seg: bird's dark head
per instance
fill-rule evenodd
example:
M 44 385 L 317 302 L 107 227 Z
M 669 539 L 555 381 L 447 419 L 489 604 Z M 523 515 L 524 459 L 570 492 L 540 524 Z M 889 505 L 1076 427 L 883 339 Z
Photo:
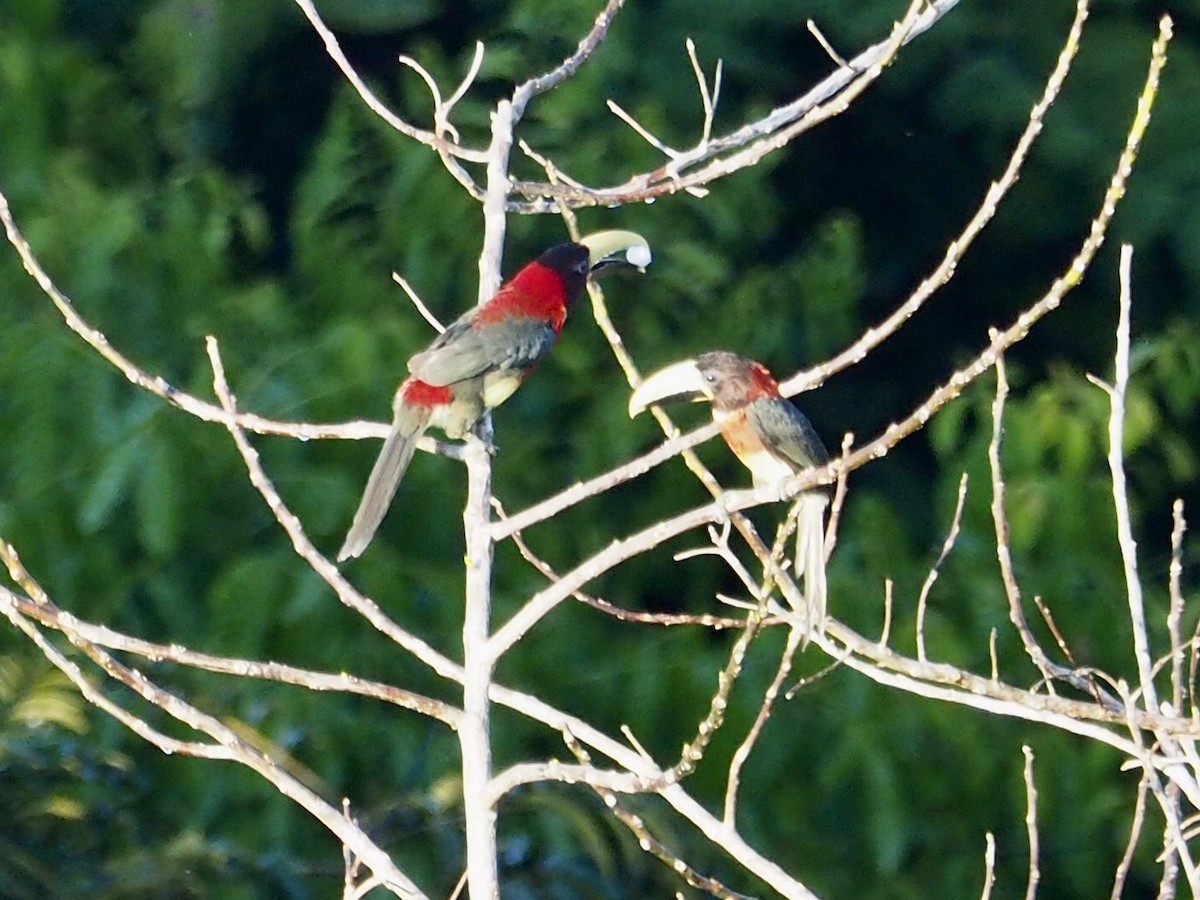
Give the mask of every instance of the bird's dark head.
M 643 237 L 631 231 L 609 230 L 586 235 L 577 242 L 561 244 L 546 250 L 535 262 L 557 273 L 562 281 L 566 301 L 569 305 L 579 296 L 589 275 L 594 277 L 620 268 L 643 271 L 652 259 L 649 245 Z
M 573 243 L 564 243 L 551 248 L 542 253 L 536 261 L 540 265 L 555 272 L 562 281 L 565 299 L 569 303 L 573 302 L 580 294 L 586 281 L 591 265 L 588 249 L 581 244 Z

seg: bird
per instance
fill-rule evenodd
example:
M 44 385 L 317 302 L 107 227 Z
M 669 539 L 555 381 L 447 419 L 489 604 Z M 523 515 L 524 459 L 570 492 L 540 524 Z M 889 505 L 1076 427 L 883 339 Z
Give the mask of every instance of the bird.
M 660 401 L 683 396 L 711 402 L 712 416 L 729 448 L 751 474 L 755 488 L 781 488 L 786 481 L 802 470 L 827 464 L 830 455 L 805 414 L 780 394 L 778 383 L 767 368 L 760 363 L 728 351 L 713 351 L 668 366 L 649 375 L 634 391 L 628 404 L 631 417 Z M 825 566 L 824 513 L 829 501 L 825 490 L 806 490 L 796 498 L 798 502 L 795 575 L 804 579 L 803 596 L 806 608 L 806 636 L 822 629 L 827 607 L 827 588 Z
M 408 375 L 394 392 L 392 424 L 370 474 L 359 505 L 337 557 L 338 563 L 361 555 L 376 532 L 413 457 L 418 441 L 428 428 L 437 427 L 453 440 L 465 438 L 485 413 L 504 402 L 554 346 L 571 306 L 581 293 L 588 277 L 617 266 L 644 270 L 652 258 L 648 242 L 640 234 L 622 230 L 606 230 L 551 247 L 508 279 L 489 300 L 465 313 L 447 327 L 426 349 L 413 355 L 407 362 Z

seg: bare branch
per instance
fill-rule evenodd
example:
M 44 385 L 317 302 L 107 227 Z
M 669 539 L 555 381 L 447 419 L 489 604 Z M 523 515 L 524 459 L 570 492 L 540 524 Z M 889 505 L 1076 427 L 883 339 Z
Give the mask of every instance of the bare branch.
M 1117 686 L 1129 718 L 1129 733 L 1133 744 L 1129 765 L 1141 768 L 1149 789 L 1159 806 L 1165 818 L 1164 843 L 1169 854 L 1174 854 L 1184 869 L 1193 895 L 1200 893 L 1200 875 L 1190 855 L 1186 838 L 1181 827 L 1178 806 L 1178 794 L 1164 788 L 1159 777 L 1159 771 L 1167 774 L 1171 783 L 1188 794 L 1193 805 L 1200 807 L 1200 792 L 1193 781 L 1189 786 L 1188 780 L 1178 777 L 1181 773 L 1179 765 L 1173 769 L 1156 765 L 1139 729 L 1134 726 L 1133 712 L 1137 707 L 1126 685 L 1121 681 Z M 1172 880 L 1168 866 L 1164 866 L 1164 885 Z
M 996 848 L 994 834 L 989 830 L 985 837 L 985 865 L 984 884 L 980 900 L 990 900 L 992 890 L 995 883 L 995 868 Z
M 408 281 L 396 272 L 392 271 L 392 277 L 395 282 L 400 285 L 422 317 L 440 334 L 445 331 L 445 327 L 437 318 L 421 299 Z
M 743 628 L 747 624 L 743 620 L 706 614 L 673 614 L 646 612 L 624 609 L 606 600 L 598 598 L 581 591 L 574 591 L 571 596 L 578 601 L 618 620 L 663 626 L 694 625 L 720 630 L 732 628 Z M 525 540 L 521 532 L 517 531 L 511 537 L 521 556 L 550 581 L 555 582 L 561 578 L 554 568 L 534 553 Z M 501 502 L 493 496 L 492 505 L 498 515 L 498 521 L 504 521 L 505 515 Z
M 607 35 L 608 30 L 614 17 L 624 4 L 624 0 L 608 0 L 603 10 L 599 13 L 590 30 L 580 41 L 574 53 L 553 70 L 523 83 L 514 91 L 512 103 L 516 120 L 520 119 L 528 102 L 535 96 L 553 88 L 572 76 L 595 51 Z
M 440 150 L 444 148 L 452 155 L 472 162 L 483 163 L 488 160 L 482 151 L 470 150 L 448 143 L 438 134 L 412 125 L 393 113 L 367 86 L 345 56 L 337 39 L 318 14 L 311 0 L 294 0 L 322 40 L 329 56 L 366 104 L 373 112 L 398 132 L 429 147 Z M 414 69 L 423 79 L 430 88 L 439 112 L 435 114 L 435 119 L 443 119 L 448 111 L 444 106 L 432 78 L 425 69 L 406 57 L 401 57 L 400 62 Z M 478 70 L 478 59 L 473 65 L 468 77 Z M 471 194 L 478 197 L 478 187 Z M 456 102 L 460 93 L 456 91 L 454 97 Z M 476 54 L 478 58 L 481 49 L 477 46 Z
M 652 835 L 643 819 L 625 808 L 613 791 L 597 786 L 596 792 L 618 820 L 634 834 L 640 847 L 666 864 L 689 884 L 724 900 L 750 900 L 732 891 L 716 880 L 701 874 L 665 846 Z M 572 751 L 583 764 L 591 764 L 588 754 L 568 732 L 563 736 Z
M 1156 709 L 1158 704 L 1153 675 L 1153 667 L 1147 632 L 1143 595 L 1137 570 L 1136 542 L 1133 536 L 1124 466 L 1123 437 L 1126 393 L 1129 377 L 1132 246 L 1122 245 L 1120 259 L 1120 300 L 1115 359 L 1115 382 L 1110 387 L 1091 375 L 1088 379 L 1103 388 L 1110 397 L 1111 413 L 1109 420 L 1109 450 L 1108 457 L 1117 522 L 1118 539 L 1123 565 L 1134 640 L 1134 651 L 1144 703 L 1147 709 Z
M 1182 570 L 1182 544 L 1187 525 L 1184 516 L 1182 499 L 1176 499 L 1172 508 L 1173 525 L 1171 535 L 1171 560 L 1169 570 L 1168 589 L 1170 604 L 1167 621 L 1171 644 L 1171 657 L 1172 704 L 1177 713 L 1181 713 L 1184 705 L 1184 670 L 1185 661 L 1181 635 L 1181 622 L 1185 603 L 1181 586 Z
M 842 511 L 846 498 L 849 472 L 842 468 L 837 475 L 834 485 L 834 494 L 830 507 L 829 519 L 826 528 L 825 540 L 826 561 L 830 558 L 837 542 L 838 529 Z M 843 436 L 841 447 L 841 452 L 844 457 L 853 446 L 854 436 L 853 432 L 846 432 Z
M 1079 0 L 1070 31 L 1040 98 L 1031 110 L 1028 122 L 1016 144 L 1000 177 L 991 184 L 975 214 L 960 233 L 951 241 L 941 262 L 921 283 L 905 302 L 879 324 L 868 329 L 849 347 L 825 363 L 781 383 L 781 390 L 788 396 L 822 383 L 830 376 L 859 362 L 917 312 L 934 292 L 952 278 L 959 263 L 976 238 L 992 219 L 999 204 L 1017 180 L 1034 142 L 1041 131 L 1044 116 L 1057 98 L 1078 48 L 1088 7 L 1086 0 Z
M 100 647 L 133 653 L 153 662 L 170 662 L 202 670 L 299 686 L 315 691 L 349 693 L 376 699 L 424 714 L 455 728 L 459 711 L 444 702 L 406 690 L 346 673 L 328 673 L 278 663 L 216 656 L 191 650 L 177 643 L 168 645 L 151 642 L 81 620 L 61 610 L 47 599 L 38 601 L 18 596 L 0 587 L 6 601 L 21 614 L 58 631 L 74 642 L 79 639 Z
M 515 764 L 492 777 L 488 789 L 488 804 L 494 808 L 507 793 L 522 785 L 552 781 L 568 784 L 584 784 L 599 790 L 630 794 L 656 792 L 673 781 L 672 773 L 666 771 L 661 778 L 648 778 L 625 771 L 601 770 L 592 765 L 568 765 L 553 759 L 545 762 Z
M 1064 656 L 1073 667 L 1077 665 L 1074 655 L 1057 625 L 1048 607 L 1041 596 L 1035 594 L 1033 598 L 1034 603 L 1055 640 L 1057 645 Z
M 1027 655 L 1042 674 L 1051 690 L 1055 671 L 1045 653 L 1030 630 L 1021 605 L 1021 596 L 1012 565 L 1009 537 L 1009 528 L 1004 505 L 1004 482 L 1000 454 L 1001 439 L 1003 431 L 1003 411 L 1008 389 L 1003 356 L 997 356 L 996 363 L 997 388 L 992 409 L 993 427 L 988 449 L 993 495 L 991 507 L 995 531 L 997 556 L 1008 605 L 1009 618 L 1017 632 Z
M 1120 900 L 1144 824 L 1148 783 L 1147 776 L 1144 774 L 1138 785 L 1130 829 L 1130 835 L 1124 852 L 1115 872 L 1113 888 L 1110 894 L 1110 900 Z
M 968 478 L 967 473 L 963 472 L 959 485 L 956 505 L 950 528 L 944 541 L 939 556 L 931 568 L 923 584 L 918 597 L 916 620 L 917 655 L 920 661 L 926 661 L 924 629 L 926 606 L 929 594 L 940 572 L 940 567 L 947 558 L 955 543 L 961 526 L 961 520 L 967 490 Z
M 765 693 L 754 721 L 746 736 L 735 751 L 729 766 L 724 803 L 723 820 L 733 826 L 736 822 L 736 806 L 741 771 L 749 757 L 770 715 L 783 684 L 789 675 L 795 654 L 806 637 L 806 632 L 794 627 L 789 629 L 787 641 L 774 676 Z
M 885 579 L 884 592 L 884 616 L 878 646 L 886 649 L 889 639 L 893 613 L 893 600 L 894 584 L 891 578 Z
M 388 855 L 372 842 L 354 823 L 288 772 L 284 766 L 242 739 L 224 723 L 158 686 L 139 671 L 123 665 L 99 648 L 76 635 L 75 644 L 109 676 L 149 703 L 190 728 L 208 736 L 213 742 L 181 741 L 166 735 L 110 700 L 84 676 L 80 668 L 51 645 L 36 627 L 7 601 L 15 595 L 8 591 L 0 591 L 0 606 L 5 615 L 34 642 L 47 658 L 74 683 L 84 697 L 142 738 L 167 753 L 234 761 L 256 772 L 285 796 L 304 808 L 358 855 L 383 880 L 382 884 L 397 896 L 422 900 L 426 896 L 395 865 Z M 12 546 L 0 540 L 0 555 L 14 579 L 28 591 L 35 603 L 46 596 L 24 570 Z
M 612 99 L 607 100 L 608 109 L 648 143 L 671 160 L 665 170 L 673 177 L 679 175 L 675 164 L 685 165 L 704 153 L 711 137 L 716 108 L 719 98 L 724 63 L 719 59 L 714 70 L 713 86 L 711 92 L 698 59 L 694 42 L 689 36 L 684 43 L 697 84 L 703 111 L 701 134 L 694 148 L 688 151 L 675 150 L 657 137 Z M 705 197 L 708 192 L 707 188 L 697 185 L 686 188 L 687 192 L 698 197 Z M 575 182 L 575 186 L 581 193 L 587 193 L 587 188 Z
M 379 631 L 443 677 L 461 681 L 463 670 L 424 641 L 402 628 L 382 612 L 378 605 L 355 590 L 342 576 L 337 568 L 312 545 L 298 519 L 285 505 L 262 468 L 257 451 L 251 446 L 237 421 L 235 400 L 228 389 L 215 338 L 208 337 L 206 347 L 214 373 L 214 387 L 226 411 L 224 421 L 246 466 L 249 478 L 291 540 L 293 549 L 334 592 L 342 603 L 358 613 Z
M 1027 744 L 1022 747 L 1024 757 L 1024 779 L 1027 800 L 1026 825 L 1030 856 L 1025 896 L 1026 900 L 1035 900 L 1040 877 L 1039 862 L 1039 841 L 1037 819 L 1037 792 L 1033 776 L 1033 752 Z
M 560 184 L 518 182 L 513 187 L 530 200 L 511 204 L 514 212 L 555 212 L 560 199 L 573 207 L 624 205 L 692 189 L 756 163 L 816 124 L 842 112 L 890 64 L 901 47 L 926 30 L 958 3 L 958 0 L 914 0 L 903 18 L 896 24 L 890 37 L 860 54 L 846 67 L 841 67 L 801 97 L 724 136 L 700 142 L 695 149 L 679 155 L 655 171 L 636 175 L 620 186 L 579 190 Z
M 837 53 L 813 20 L 809 18 L 806 23 L 807 30 L 810 32 L 830 58 L 840 69 L 851 69 L 852 67 L 841 55 Z

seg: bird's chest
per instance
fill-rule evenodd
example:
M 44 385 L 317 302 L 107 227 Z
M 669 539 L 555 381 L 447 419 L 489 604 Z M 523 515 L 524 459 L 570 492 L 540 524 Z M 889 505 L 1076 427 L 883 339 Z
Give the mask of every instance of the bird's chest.
M 749 421 L 745 409 L 731 410 L 713 409 L 713 418 L 718 423 L 722 436 L 730 449 L 751 473 L 755 487 L 776 486 L 795 473 L 793 466 L 774 452 Z

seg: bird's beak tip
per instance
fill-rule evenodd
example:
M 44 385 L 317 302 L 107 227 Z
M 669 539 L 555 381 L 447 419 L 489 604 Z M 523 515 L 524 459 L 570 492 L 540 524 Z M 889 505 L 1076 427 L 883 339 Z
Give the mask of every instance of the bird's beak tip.
M 619 253 L 624 252 L 624 263 L 643 273 L 652 261 L 652 252 L 646 239 L 636 232 L 625 230 L 608 230 L 593 233 L 580 238 L 579 243 L 588 248 L 591 265 L 595 267 Z

